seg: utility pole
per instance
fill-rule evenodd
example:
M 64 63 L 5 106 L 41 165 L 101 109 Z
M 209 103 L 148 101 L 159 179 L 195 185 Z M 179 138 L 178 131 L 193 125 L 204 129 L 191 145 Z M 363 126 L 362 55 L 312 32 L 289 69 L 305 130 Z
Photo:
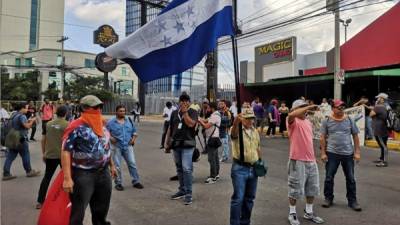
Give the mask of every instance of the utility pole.
M 341 69 L 340 62 L 340 25 L 339 4 L 339 0 L 336 0 L 335 3 L 335 46 L 334 53 L 335 57 L 334 62 L 335 67 L 334 68 L 334 98 L 337 99 L 341 99 L 342 97 L 342 85 L 340 82 L 338 77 Z
M 205 65 L 207 69 L 207 98 L 212 102 L 216 101 L 217 96 L 218 84 L 218 80 L 217 76 L 218 72 L 218 53 L 216 48 L 214 51 L 207 54 L 207 58 L 206 60 Z
M 69 38 L 65 36 L 61 36 L 61 37 L 57 42 L 61 43 L 61 76 L 61 98 L 64 98 L 65 80 L 65 65 L 64 48 L 64 42 L 69 39 Z

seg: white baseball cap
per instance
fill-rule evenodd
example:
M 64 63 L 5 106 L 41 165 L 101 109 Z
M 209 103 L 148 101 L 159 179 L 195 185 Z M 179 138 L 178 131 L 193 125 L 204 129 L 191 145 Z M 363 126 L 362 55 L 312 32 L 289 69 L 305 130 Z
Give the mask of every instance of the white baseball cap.
M 374 98 L 379 98 L 388 99 L 389 96 L 385 93 L 380 93 Z

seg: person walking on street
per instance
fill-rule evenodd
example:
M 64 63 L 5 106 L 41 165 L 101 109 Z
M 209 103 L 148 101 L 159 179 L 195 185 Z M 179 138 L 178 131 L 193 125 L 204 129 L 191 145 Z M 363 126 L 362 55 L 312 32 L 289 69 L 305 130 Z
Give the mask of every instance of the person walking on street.
M 109 210 L 112 188 L 112 181 L 111 176 L 116 176 L 116 171 L 111 157 L 110 142 L 110 135 L 104 125 L 101 110 L 103 102 L 95 96 L 91 95 L 87 95 L 81 99 L 80 103 L 82 108 L 82 113 L 80 118 L 72 122 L 67 128 L 64 133 L 63 140 L 63 148 L 61 158 L 62 167 L 64 174 L 64 178 L 63 187 L 64 191 L 70 193 L 71 206 L 70 225 L 83 225 L 84 216 L 87 206 L 90 205 L 92 217 L 92 223 L 98 225 L 111 225 L 106 219 Z
M 172 112 L 175 110 L 176 110 L 176 108 L 172 106 L 172 103 L 168 101 L 163 111 L 163 116 L 164 120 L 163 131 L 161 141 L 160 149 L 164 149 L 165 140 L 167 133 L 170 122 Z
M 311 122 L 306 118 L 307 112 L 318 109 L 318 105 L 309 105 L 306 101 L 299 99 L 292 103 L 291 111 L 288 115 L 287 120 L 290 144 L 290 150 L 288 168 L 288 179 L 289 213 L 288 220 L 291 225 L 299 225 L 300 223 L 297 216 L 296 208 L 296 204 L 299 199 L 304 196 L 306 197 L 306 206 L 303 218 L 318 224 L 324 223 L 324 220 L 316 215 L 313 209 L 314 198 L 319 195 L 319 174 L 313 147 L 313 132 Z
M 107 122 L 107 128 L 111 135 L 110 139 L 112 144 L 113 158 L 114 163 L 117 170 L 117 175 L 114 180 L 115 184 L 115 189 L 119 191 L 125 190 L 122 184 L 122 168 L 121 161 L 123 157 L 127 164 L 130 174 L 132 178 L 132 184 L 134 188 L 142 189 L 144 188 L 140 181 L 139 175 L 137 169 L 134 152 L 134 146 L 136 142 L 137 136 L 137 132 L 135 127 L 131 119 L 126 116 L 126 107 L 122 105 L 118 105 L 116 108 L 116 116 Z
M 233 192 L 230 205 L 230 225 L 250 225 L 251 221 L 251 215 L 254 204 L 254 200 L 256 196 L 258 178 L 255 173 L 254 164 L 261 158 L 260 139 L 259 133 L 253 125 L 255 117 L 253 110 L 249 108 L 245 108 L 242 113 L 235 117 L 232 127 L 231 133 L 232 143 L 232 153 L 233 161 L 231 171 L 231 176 L 233 188 Z M 243 155 L 244 161 L 241 161 L 241 157 L 239 139 L 239 132 L 242 132 L 244 149 Z M 239 131 L 239 123 L 243 126 L 241 131 Z
M 36 117 L 32 117 L 27 119 L 26 115 L 28 111 L 28 104 L 24 102 L 23 103 L 19 103 L 15 105 L 14 109 L 16 112 L 11 116 L 10 120 L 12 128 L 20 133 L 20 144 L 14 149 L 9 149 L 6 155 L 6 159 L 4 163 L 3 172 L 3 176 L 2 181 L 9 180 L 16 178 L 16 176 L 13 176 L 10 171 L 13 162 L 19 153 L 20 157 L 21 156 L 24 169 L 27 177 L 34 177 L 39 175 L 41 171 L 37 171 L 31 168 L 30 156 L 28 140 L 28 131 L 33 125 L 36 121 Z
M 370 115 L 373 120 L 373 129 L 375 138 L 381 150 L 380 158 L 375 162 L 377 167 L 388 167 L 388 156 L 389 152 L 388 149 L 387 144 L 389 133 L 386 122 L 387 118 L 388 110 L 389 106 L 387 105 L 388 95 L 384 93 L 380 93 L 376 98 L 377 98 L 375 107 L 371 110 Z
M 29 101 L 28 111 L 26 115 L 27 119 L 35 117 L 36 118 L 37 109 L 36 108 L 33 101 Z M 35 121 L 32 126 L 31 129 L 30 139 L 28 140 L 35 141 L 36 141 L 34 137 L 36 133 L 37 122 Z
M 135 106 L 133 110 L 131 112 L 133 115 L 133 122 L 136 122 L 136 120 L 138 124 L 140 122 L 141 106 L 139 102 L 136 102 Z
M 171 199 L 175 200 L 184 198 L 184 204 L 188 205 L 192 204 L 192 191 L 193 169 L 193 165 L 192 158 L 195 146 L 196 146 L 195 133 L 195 129 L 198 118 L 197 112 L 190 108 L 190 96 L 184 93 L 179 98 L 179 110 L 175 110 L 172 114 L 168 133 L 170 134 L 167 141 L 168 147 L 173 150 L 175 164 L 176 166 L 179 182 L 179 188 L 177 193 L 171 196 Z M 169 139 L 173 139 L 170 142 Z
M 276 106 L 277 106 L 278 102 L 276 99 L 274 99 L 272 100 L 267 112 L 267 116 L 269 120 L 269 124 L 268 129 L 266 135 L 268 137 L 274 137 L 276 132 L 276 127 L 278 123 L 279 125 L 279 112 Z
M 218 104 L 219 111 L 221 116 L 221 125 L 219 130 L 221 142 L 222 142 L 222 153 L 221 162 L 225 162 L 229 159 L 230 155 L 229 138 L 229 129 L 231 125 L 232 117 L 232 115 L 227 106 L 225 101 L 220 101 Z
M 53 115 L 55 110 L 54 111 L 54 106 L 50 103 L 49 99 L 46 98 L 44 104 L 41 106 L 40 111 L 42 123 L 42 135 L 45 135 L 46 131 L 46 126 L 47 122 L 51 121 L 53 119 Z
M 360 159 L 360 143 L 358 135 L 359 131 L 355 121 L 344 114 L 345 104 L 342 100 L 336 99 L 332 101 L 332 108 L 333 114 L 322 121 L 320 132 L 321 160 L 326 163 L 325 167 L 326 171 L 324 186 L 325 201 L 322 206 L 328 208 L 333 205 L 334 193 L 334 179 L 338 168 L 341 163 L 346 179 L 347 197 L 349 207 L 356 211 L 360 211 L 362 210 L 357 201 L 356 192 L 356 184 L 354 172 L 354 161 L 358 162 Z M 354 142 L 354 147 L 352 143 L 352 138 Z
M 279 110 L 278 108 L 280 117 L 279 132 L 281 133 L 282 137 L 284 137 L 284 133 L 287 129 L 286 123 L 286 119 L 288 115 L 289 111 L 289 108 L 287 107 L 285 102 L 282 102 L 280 107 Z
M 61 154 L 62 138 L 64 131 L 68 126 L 68 122 L 66 121 L 67 107 L 63 106 L 59 106 L 56 112 L 57 118 L 47 123 L 46 133 L 43 136 L 41 144 L 42 150 L 42 154 L 43 160 L 46 166 L 45 173 L 40 185 L 40 188 L 38 194 L 36 209 L 41 209 L 42 206 L 46 197 L 47 190 L 53 175 L 59 165 L 61 166 Z
M 212 184 L 216 182 L 219 178 L 219 173 L 220 167 L 218 153 L 218 149 L 221 143 L 219 136 L 219 130 L 221 123 L 221 116 L 217 108 L 217 103 L 212 102 L 209 104 L 211 111 L 211 116 L 207 120 L 199 118 L 198 123 L 205 129 L 206 139 L 206 146 L 208 154 L 208 159 L 210 166 L 210 175 L 205 181 L 206 184 Z

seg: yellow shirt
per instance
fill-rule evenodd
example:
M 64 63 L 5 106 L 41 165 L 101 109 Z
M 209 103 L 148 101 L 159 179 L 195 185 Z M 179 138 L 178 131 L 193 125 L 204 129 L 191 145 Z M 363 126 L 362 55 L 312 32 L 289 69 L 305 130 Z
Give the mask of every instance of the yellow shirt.
M 257 150 L 260 148 L 260 138 L 259 134 L 255 128 L 247 129 L 243 128 L 243 132 L 244 152 L 244 161 L 251 164 L 255 163 L 259 158 Z M 240 153 L 239 138 L 232 138 L 232 154 L 233 158 L 239 160 L 240 158 Z

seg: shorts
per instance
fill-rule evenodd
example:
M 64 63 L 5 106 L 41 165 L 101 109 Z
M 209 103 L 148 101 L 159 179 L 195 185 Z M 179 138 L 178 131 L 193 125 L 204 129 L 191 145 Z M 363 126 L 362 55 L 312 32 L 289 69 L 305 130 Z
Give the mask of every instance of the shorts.
M 303 196 L 310 197 L 318 196 L 320 191 L 319 182 L 319 175 L 318 168 L 316 162 L 307 162 L 294 160 L 290 159 L 288 163 L 288 197 L 297 200 Z

